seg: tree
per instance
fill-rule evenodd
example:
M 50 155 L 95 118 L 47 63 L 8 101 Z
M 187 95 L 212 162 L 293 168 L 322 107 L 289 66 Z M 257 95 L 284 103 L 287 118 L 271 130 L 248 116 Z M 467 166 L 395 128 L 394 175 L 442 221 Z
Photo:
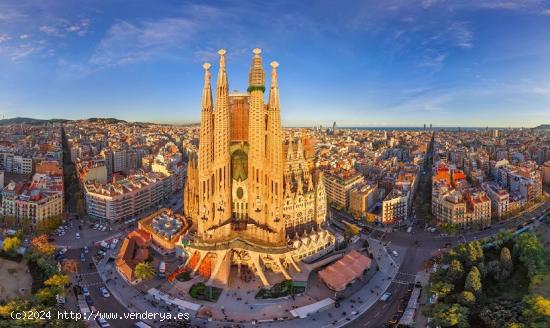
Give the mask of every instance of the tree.
M 525 297 L 524 301 L 526 306 L 523 312 L 523 315 L 528 318 L 530 322 L 537 322 L 550 323 L 550 300 L 540 295 L 533 295 Z
M 466 306 L 470 306 L 476 302 L 476 298 L 474 294 L 472 292 L 468 291 L 462 291 L 459 296 L 459 301 L 462 305 Z
M 498 249 L 499 248 L 503 246 L 504 244 L 505 243 L 513 237 L 512 232 L 511 232 L 507 230 L 501 230 L 494 236 L 493 241 L 494 246 Z
M 543 247 L 541 243 L 535 235 L 531 233 L 523 233 L 517 237 L 514 247 L 514 253 L 518 256 L 520 261 L 527 267 L 528 271 L 529 277 L 532 277 L 541 271 L 545 266 L 544 260 L 545 258 L 545 252 Z
M 456 247 L 451 253 L 452 256 L 461 260 L 461 262 L 465 264 L 466 267 L 469 267 L 483 260 L 484 254 L 480 244 L 477 240 L 473 242 L 469 242 L 465 245 L 463 244 Z
M 484 262 L 479 262 L 476 266 L 478 269 L 480 273 L 482 279 L 483 279 L 487 276 L 488 272 L 488 269 Z
M 141 262 L 136 265 L 136 266 L 134 270 L 134 274 L 137 279 L 147 280 L 155 276 L 155 270 L 153 266 L 150 262 Z
M 47 255 L 52 255 L 55 251 L 55 246 L 54 246 L 48 242 L 48 239 L 47 235 L 43 234 L 36 237 L 31 240 L 31 244 L 36 251 L 42 254 Z
M 452 292 L 454 288 L 453 284 L 442 281 L 440 282 L 434 283 L 430 289 L 430 292 L 433 293 L 437 294 L 439 298 L 444 297 L 448 295 Z
M 32 225 L 31 222 L 30 218 L 26 217 L 24 217 L 20 219 L 20 226 L 22 231 L 26 233 L 30 231 Z
M 525 328 L 525 325 L 521 323 L 511 322 L 509 323 L 508 323 L 503 327 L 508 328 Z
M 17 220 L 15 216 L 2 216 L 1 219 L 2 224 L 3 224 L 5 227 L 14 229 L 17 223 Z
M 432 315 L 434 319 L 434 326 L 449 327 L 457 326 L 461 328 L 465 328 L 469 327 L 468 317 L 469 313 L 469 309 L 465 307 L 458 304 L 454 304 L 450 305 L 445 303 L 437 303 L 432 311 Z
M 493 261 L 489 261 L 486 266 L 487 273 L 494 277 L 495 279 L 499 279 L 499 276 L 501 269 L 500 261 L 496 260 L 491 260 Z
M 462 264 L 459 260 L 453 259 L 455 260 L 452 260 L 449 267 L 448 274 L 449 278 L 453 281 L 456 281 L 462 278 L 464 274 L 464 272 Z
M 80 191 L 77 195 L 78 195 L 76 199 L 76 210 L 78 214 L 81 218 L 84 217 L 85 213 L 85 204 L 83 198 L 79 195 L 81 195 Z
M 63 289 L 65 285 L 67 285 L 70 281 L 68 276 L 67 275 L 59 274 L 55 274 L 44 281 L 44 285 L 49 286 L 55 287 L 61 289 Z
M 477 295 L 481 295 L 482 288 L 481 279 L 479 270 L 474 266 L 467 275 L 464 289 L 473 293 Z
M 4 240 L 3 245 L 3 251 L 7 253 L 14 254 L 18 247 L 20 246 L 21 242 L 19 238 L 17 237 L 8 237 Z
M 511 272 L 513 271 L 513 264 L 511 255 L 510 251 L 507 247 L 503 247 L 501 250 L 500 255 L 500 264 L 502 269 Z
M 56 291 L 52 288 L 45 287 L 47 288 L 42 288 L 39 290 L 34 294 L 38 300 L 42 303 L 48 304 L 52 304 L 55 296 L 56 295 Z
M 516 302 L 508 302 L 504 301 L 502 302 L 494 302 L 484 307 L 479 315 L 481 319 L 487 327 L 494 328 L 500 328 L 504 326 L 507 322 L 514 322 L 519 319 L 520 312 Z
M 36 228 L 38 232 L 48 234 L 52 232 L 60 226 L 62 222 L 62 218 L 59 216 L 54 216 L 42 220 L 37 223 Z

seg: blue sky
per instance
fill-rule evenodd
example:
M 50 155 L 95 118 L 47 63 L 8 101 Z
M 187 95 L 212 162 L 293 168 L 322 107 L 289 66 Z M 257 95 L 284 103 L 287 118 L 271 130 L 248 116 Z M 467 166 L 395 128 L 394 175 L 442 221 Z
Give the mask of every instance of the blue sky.
M 5 117 L 24 116 L 39 118 L 60 118 L 115 117 L 128 120 L 180 123 L 199 121 L 203 61 L 214 63 L 214 79 L 217 72 L 216 52 L 220 47 L 228 49 L 228 72 L 230 89 L 245 90 L 253 47 L 262 47 L 265 68 L 272 59 L 280 62 L 279 79 L 284 124 L 298 126 L 336 123 L 341 126 L 420 126 L 425 123 L 440 126 L 533 126 L 550 121 L 550 1 L 477 0 L 467 1 L 438 0 L 330 1 L 261 1 L 67 0 L 1 0 L 0 5 L 0 114 Z

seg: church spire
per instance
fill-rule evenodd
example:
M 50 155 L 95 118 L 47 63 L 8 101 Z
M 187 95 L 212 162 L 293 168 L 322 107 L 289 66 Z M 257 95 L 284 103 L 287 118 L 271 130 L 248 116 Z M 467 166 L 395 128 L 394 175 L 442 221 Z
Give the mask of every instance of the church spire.
M 221 49 L 217 52 L 220 56 L 219 65 L 219 70 L 217 84 L 217 88 L 223 87 L 227 87 L 228 83 L 226 69 L 226 59 L 225 57 L 226 51 L 225 49 Z
M 251 69 L 249 73 L 249 83 L 248 92 L 255 90 L 261 90 L 263 93 L 265 90 L 265 72 L 263 68 L 261 55 L 261 49 L 257 48 L 253 49 L 253 57 Z
M 212 94 L 210 82 L 210 72 L 209 70 L 211 66 L 209 63 L 205 63 L 203 67 L 205 71 L 204 76 L 204 87 L 202 97 L 202 102 L 200 138 L 199 151 L 199 167 L 202 172 L 207 172 L 213 160 L 213 135 L 214 131 L 213 120 L 213 116 Z
M 204 85 L 202 97 L 202 109 L 203 111 L 208 108 L 211 110 L 212 108 L 212 101 L 211 80 L 211 74 L 209 68 L 210 70 L 211 64 L 209 63 L 204 63 L 203 67 L 205 71 L 204 78 Z
M 219 68 L 216 91 L 216 100 L 214 116 L 214 129 L 215 133 L 214 144 L 214 154 L 213 175 L 215 180 L 214 187 L 214 221 L 217 225 L 229 218 L 231 214 L 231 199 L 230 162 L 229 148 L 230 140 L 230 118 L 228 81 L 226 69 L 226 50 L 222 49 L 217 52 L 220 55 Z
M 279 89 L 278 87 L 277 68 L 279 66 L 278 62 L 274 61 L 269 64 L 272 68 L 271 77 L 271 85 L 269 99 L 269 105 L 270 109 L 275 109 L 280 110 Z
M 226 57 L 225 59 L 226 49 L 222 49 L 217 52 L 220 56 L 219 63 L 219 69 L 216 90 L 216 100 L 214 118 L 215 123 L 214 124 L 217 138 L 215 138 L 214 145 L 214 154 L 215 162 L 220 162 L 224 163 L 227 159 L 229 149 L 228 149 L 230 140 L 229 133 L 230 125 L 229 100 L 228 81 L 226 69 Z

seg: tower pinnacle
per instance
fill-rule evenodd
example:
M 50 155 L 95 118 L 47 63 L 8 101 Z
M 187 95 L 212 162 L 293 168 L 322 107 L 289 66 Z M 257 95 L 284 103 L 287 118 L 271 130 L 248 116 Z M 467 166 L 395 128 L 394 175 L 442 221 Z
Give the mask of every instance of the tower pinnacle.
M 262 64 L 262 59 L 260 55 L 262 50 L 256 47 L 253 51 L 254 57 L 253 55 L 252 65 L 251 69 L 249 73 L 249 86 L 248 91 L 250 92 L 254 90 L 261 90 L 263 93 L 265 90 L 265 73 Z
M 209 70 L 212 64 L 208 63 L 203 63 L 203 67 L 205 71 L 204 80 L 204 88 L 203 93 L 202 106 L 203 110 L 212 110 L 212 97 L 210 79 L 211 81 L 211 74 Z
M 226 86 L 227 84 L 226 63 L 226 57 L 225 59 L 226 50 L 221 48 L 218 52 L 219 56 L 220 54 L 219 69 L 217 87 L 219 88 L 222 86 Z
M 271 81 L 271 88 L 276 87 L 278 86 L 277 77 L 277 69 L 279 65 L 279 63 L 275 61 L 274 61 L 270 63 L 271 68 L 272 66 Z

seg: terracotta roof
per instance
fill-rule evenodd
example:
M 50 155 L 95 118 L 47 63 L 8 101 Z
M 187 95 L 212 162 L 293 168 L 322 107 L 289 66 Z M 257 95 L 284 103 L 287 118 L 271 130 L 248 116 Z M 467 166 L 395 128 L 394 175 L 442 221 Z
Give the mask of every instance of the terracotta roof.
M 325 268 L 318 273 L 320 280 L 324 282 L 329 288 L 335 291 L 341 291 L 345 289 L 347 285 L 363 275 L 364 270 L 370 268 L 371 263 L 371 259 L 355 250 L 352 250 L 341 259 Z
M 146 260 L 149 256 L 149 252 L 148 247 L 151 240 L 151 234 L 139 229 L 130 233 L 124 240 L 115 263 L 119 271 L 125 276 L 128 281 L 134 281 L 133 270 L 137 264 Z

